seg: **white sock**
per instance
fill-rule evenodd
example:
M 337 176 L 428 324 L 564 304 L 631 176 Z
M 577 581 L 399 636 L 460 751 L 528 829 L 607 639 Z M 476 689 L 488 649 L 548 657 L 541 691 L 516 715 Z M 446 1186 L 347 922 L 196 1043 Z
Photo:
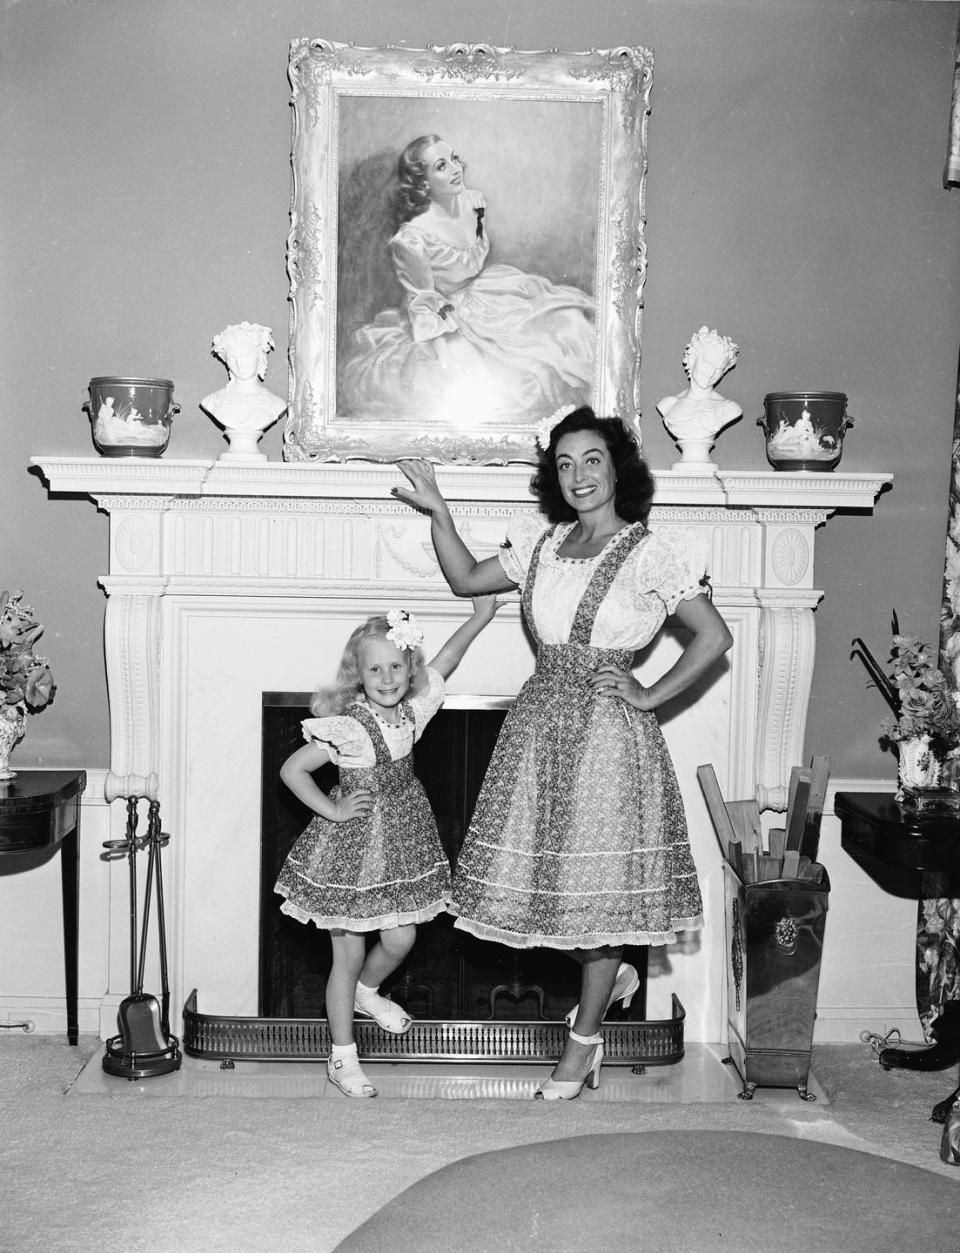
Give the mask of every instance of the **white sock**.
M 345 1062 L 358 1060 L 358 1054 L 356 1042 L 348 1045 L 343 1045 L 331 1044 L 331 1049 L 330 1054 L 331 1058 Z
M 379 985 L 372 987 L 364 984 L 358 980 L 357 985 L 357 990 L 359 994 L 374 995 L 378 994 Z

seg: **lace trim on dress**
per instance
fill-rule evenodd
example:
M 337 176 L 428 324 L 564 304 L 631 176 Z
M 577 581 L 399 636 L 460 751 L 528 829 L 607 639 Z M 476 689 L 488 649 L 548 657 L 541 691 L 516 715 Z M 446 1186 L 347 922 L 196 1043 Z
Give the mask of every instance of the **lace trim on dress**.
M 453 927 L 464 930 L 480 939 L 502 943 L 514 948 L 522 949 L 545 947 L 567 951 L 608 946 L 637 945 L 663 946 L 677 941 L 676 931 L 690 931 L 703 929 L 704 917 L 700 914 L 689 918 L 677 919 L 674 923 L 675 930 L 660 932 L 632 932 L 628 933 L 596 932 L 572 937 L 540 934 L 516 933 L 457 917 Z M 456 906 L 448 906 L 449 912 L 457 916 Z
M 318 881 L 302 871 L 300 875 L 301 882 L 308 884 L 313 887 L 319 887 L 337 890 L 351 891 L 360 894 L 364 892 L 375 891 L 415 883 L 431 877 L 439 870 L 445 871 L 447 866 L 446 862 L 437 862 L 421 874 L 411 878 L 393 879 L 372 883 L 365 884 L 361 887 L 351 883 L 339 883 L 332 880 Z M 303 863 L 291 855 L 289 859 L 292 865 L 302 865 Z
M 576 523 L 560 524 L 552 540 L 548 540 L 541 552 L 541 561 L 546 554 L 549 563 L 562 564 L 577 564 L 596 563 L 612 550 L 620 541 L 636 527 L 640 526 L 645 533 L 647 529 L 643 523 L 628 523 L 609 538 L 598 553 L 590 557 L 567 557 L 560 554 L 559 549 Z
M 619 857 L 637 855 L 657 855 L 674 848 L 686 848 L 686 842 L 680 841 L 667 842 L 651 847 L 638 846 L 609 850 L 594 849 L 576 852 L 565 852 L 549 849 L 525 849 L 498 841 L 496 843 L 478 838 L 474 841 L 478 845 L 505 851 L 522 857 L 535 858 L 545 857 L 570 858 Z
M 353 932 L 363 933 L 430 921 L 448 909 L 448 903 L 444 898 L 416 911 L 386 914 L 370 919 L 358 919 L 354 917 L 337 917 L 313 915 L 286 900 L 280 905 L 280 911 L 305 924 L 311 922 L 321 930 L 347 930 Z

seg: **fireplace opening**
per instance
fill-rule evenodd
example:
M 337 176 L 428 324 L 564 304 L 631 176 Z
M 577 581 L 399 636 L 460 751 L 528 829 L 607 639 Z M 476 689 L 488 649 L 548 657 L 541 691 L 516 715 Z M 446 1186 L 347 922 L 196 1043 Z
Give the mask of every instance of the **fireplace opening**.
M 383 989 L 419 1019 L 455 1021 L 560 1021 L 578 999 L 579 971 L 571 956 L 548 949 L 519 950 L 479 939 L 454 928 L 452 916 L 444 915 L 419 927 L 415 949 Z M 309 716 L 309 693 L 263 693 L 259 1004 L 261 1017 L 324 1019 L 325 986 L 331 960 L 329 934 L 284 915 L 272 886 L 289 851 L 311 818 L 311 812 L 279 781 L 279 770 L 286 757 L 303 743 L 300 721 Z M 414 750 L 414 765 L 436 816 L 441 843 L 454 868 L 490 757 L 509 704 L 509 698 L 448 697 L 444 707 L 434 716 Z M 641 973 L 641 988 L 622 1020 L 642 1021 L 645 1013 L 646 947 L 630 947 L 624 955 Z M 325 791 L 336 781 L 336 768 L 327 765 L 314 776 Z

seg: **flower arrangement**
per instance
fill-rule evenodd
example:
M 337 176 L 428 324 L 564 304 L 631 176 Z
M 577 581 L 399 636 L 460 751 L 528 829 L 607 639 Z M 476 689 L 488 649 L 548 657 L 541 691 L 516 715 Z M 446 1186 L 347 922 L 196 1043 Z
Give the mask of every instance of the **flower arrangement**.
M 25 714 L 38 712 L 49 704 L 56 690 L 48 660 L 34 652 L 34 645 L 45 628 L 37 622 L 33 608 L 23 603 L 23 592 L 19 589 L 9 594 L 5 589 L 0 595 L 0 718 L 10 722 L 19 722 Z
M 951 690 L 947 677 L 937 664 L 937 653 L 917 637 L 900 634 L 898 618 L 894 613 L 889 673 L 883 670 L 859 637 L 853 641 L 855 652 L 859 654 L 894 716 L 881 723 L 887 743 L 896 744 L 926 738 L 933 753 L 942 761 L 960 740 L 960 694 Z

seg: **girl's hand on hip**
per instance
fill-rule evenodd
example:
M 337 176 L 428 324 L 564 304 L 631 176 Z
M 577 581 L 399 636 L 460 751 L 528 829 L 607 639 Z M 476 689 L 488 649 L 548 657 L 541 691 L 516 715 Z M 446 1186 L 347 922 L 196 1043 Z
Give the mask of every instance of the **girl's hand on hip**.
M 638 710 L 645 711 L 655 707 L 649 696 L 649 689 L 645 688 L 629 673 L 608 663 L 601 666 L 590 677 L 589 681 L 595 692 L 600 696 L 618 698 Z
M 391 494 L 395 497 L 429 512 L 443 511 L 446 507 L 446 503 L 437 485 L 434 468 L 431 463 L 423 459 L 403 459 L 397 461 L 397 465 L 409 482 L 409 486 L 395 487 L 391 489 Z
M 340 823 L 367 817 L 372 813 L 374 805 L 374 793 L 369 789 L 359 789 L 332 801 L 336 812 L 330 816 L 330 820 Z

